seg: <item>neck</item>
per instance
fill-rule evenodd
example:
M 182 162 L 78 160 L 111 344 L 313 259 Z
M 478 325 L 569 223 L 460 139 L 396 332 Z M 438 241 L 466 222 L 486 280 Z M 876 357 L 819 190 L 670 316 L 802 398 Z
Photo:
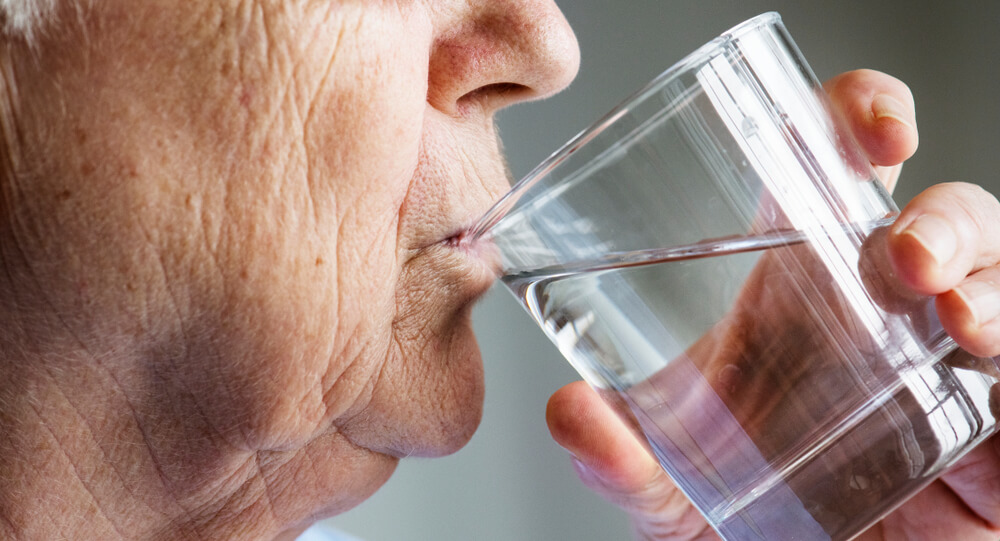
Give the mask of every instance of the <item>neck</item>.
M 135 376 L 135 370 L 122 371 L 123 362 L 61 357 L 59 365 L 36 360 L 0 361 L 0 370 L 9 375 L 0 387 L 0 495 L 0 537 L 7 539 L 53 539 L 57 538 L 138 539 L 214 538 L 274 539 L 286 531 L 299 531 L 315 518 L 345 509 L 356 503 L 353 498 L 336 499 L 359 477 L 376 473 L 387 479 L 395 462 L 388 459 L 371 460 L 371 452 L 357 448 L 335 433 L 322 436 L 302 449 L 266 452 L 240 448 L 223 440 L 196 411 L 187 410 L 167 381 L 157 377 Z M 320 448 L 326 457 L 340 458 L 319 463 L 313 457 Z
M 107 365 L 92 359 L 77 358 L 57 364 L 36 359 L 5 363 L 7 368 L 19 367 L 4 387 L 2 429 L 7 438 L 0 446 L 0 480 L 0 508 L 8 526 L 26 538 L 76 538 L 82 531 L 95 538 L 158 537 L 157 527 L 174 524 L 180 534 L 197 524 L 186 504 L 193 487 L 184 482 L 210 462 L 230 474 L 235 485 L 243 485 L 253 474 L 239 470 L 240 455 L 232 453 L 225 459 L 216 452 L 213 460 L 199 460 L 205 465 L 187 470 L 168 454 L 169 446 L 150 424 L 159 421 L 150 416 L 138 394 L 148 391 L 118 376 L 114 362 Z M 161 430 L 176 430 L 168 424 Z M 241 459 L 250 460 L 248 452 Z

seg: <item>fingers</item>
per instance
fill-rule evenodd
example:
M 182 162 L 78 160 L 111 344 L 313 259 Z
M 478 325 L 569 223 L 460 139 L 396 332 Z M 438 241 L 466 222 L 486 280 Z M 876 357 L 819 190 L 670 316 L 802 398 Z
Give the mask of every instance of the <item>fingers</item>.
M 979 272 L 969 277 L 958 287 L 937 297 L 936 306 L 943 327 L 963 349 L 974 355 L 982 357 L 992 357 L 1000 354 L 1000 314 L 1000 269 L 995 267 Z
M 963 183 L 947 183 L 933 186 L 917 196 L 905 207 L 891 229 L 889 243 L 894 266 L 900 278 L 915 291 L 925 294 L 939 294 L 954 288 L 972 272 L 996 264 L 1000 253 L 1000 205 L 994 197 L 979 186 Z
M 891 190 L 899 174 L 899 165 L 914 153 L 918 144 L 918 136 L 913 98 L 909 88 L 899 80 L 885 74 L 870 70 L 858 70 L 845 73 L 828 81 L 824 86 L 834 105 L 844 116 L 853 134 L 864 150 L 885 184 Z
M 925 295 L 938 295 L 937 304 L 939 317 L 945 329 L 964 349 L 976 355 L 989 356 L 1000 354 L 1000 269 L 1000 206 L 996 198 L 978 186 L 961 183 L 950 183 L 933 186 L 916 197 L 906 206 L 892 228 L 889 238 L 890 257 L 897 276 L 910 288 Z

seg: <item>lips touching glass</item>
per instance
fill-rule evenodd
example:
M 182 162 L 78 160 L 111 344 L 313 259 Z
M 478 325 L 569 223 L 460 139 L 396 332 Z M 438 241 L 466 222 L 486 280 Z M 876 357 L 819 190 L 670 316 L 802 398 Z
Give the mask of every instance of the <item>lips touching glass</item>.
M 663 467 L 725 540 L 850 539 L 892 510 L 997 429 L 998 370 L 994 361 L 968 356 L 940 329 L 930 299 L 909 294 L 896 282 L 884 251 L 887 229 L 899 211 L 832 107 L 777 14 L 767 13 L 743 23 L 689 55 L 537 167 L 481 220 L 467 237 L 491 242 L 502 260 L 503 281 L 580 374 L 643 436 Z

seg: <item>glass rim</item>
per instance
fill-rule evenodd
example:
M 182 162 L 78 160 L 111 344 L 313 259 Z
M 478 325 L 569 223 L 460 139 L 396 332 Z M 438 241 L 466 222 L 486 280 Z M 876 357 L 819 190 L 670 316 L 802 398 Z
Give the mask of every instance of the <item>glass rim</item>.
M 475 223 L 469 233 L 470 238 L 476 238 L 484 234 L 504 217 L 521 195 L 549 172 L 612 125 L 651 93 L 685 73 L 693 67 L 699 66 L 722 51 L 735 40 L 762 27 L 776 25 L 782 22 L 780 14 L 775 11 L 769 11 L 750 18 L 738 24 L 697 48 L 669 67 L 622 101 L 607 113 L 578 133 L 541 162 L 522 178 Z

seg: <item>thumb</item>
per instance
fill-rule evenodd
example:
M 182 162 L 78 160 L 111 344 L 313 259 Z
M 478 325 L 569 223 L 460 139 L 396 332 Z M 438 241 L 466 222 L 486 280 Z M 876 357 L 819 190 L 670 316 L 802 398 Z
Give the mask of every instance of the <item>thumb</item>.
M 635 434 L 589 385 L 583 382 L 576 382 L 563 387 L 550 398 L 546 414 L 547 422 L 553 438 L 572 455 L 577 473 L 586 486 L 629 514 L 638 533 L 643 539 L 704 540 L 719 539 L 700 514 L 672 482 Z

